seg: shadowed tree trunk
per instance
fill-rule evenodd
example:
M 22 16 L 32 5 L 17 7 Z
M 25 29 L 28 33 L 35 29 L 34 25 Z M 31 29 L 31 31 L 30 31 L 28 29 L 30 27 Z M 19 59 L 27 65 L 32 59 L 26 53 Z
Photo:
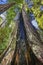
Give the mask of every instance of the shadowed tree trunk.
M 38 60 L 37 62 L 35 58 L 34 61 L 35 59 L 36 64 L 41 65 L 43 65 L 43 42 L 41 40 L 39 33 L 32 27 L 28 17 L 25 10 L 25 7 L 23 7 L 22 11 L 23 21 L 24 19 L 24 24 L 26 32 L 28 43 L 28 44 L 30 47 L 33 53 L 32 56 L 34 55 L 34 59 L 36 56 L 37 60 Z M 40 62 L 39 63 L 39 61 L 40 61 Z
M 23 20 L 22 18 L 22 14 L 20 14 L 20 16 L 19 21 L 20 19 L 18 30 L 17 36 L 16 49 L 12 60 L 11 65 L 31 65 L 31 58 L 29 52 L 30 48 L 28 51 L 27 45 L 25 33 Z
M 14 3 L 9 3 L 7 4 L 0 4 L 0 14 L 1 14 L 14 5 L 16 4 Z

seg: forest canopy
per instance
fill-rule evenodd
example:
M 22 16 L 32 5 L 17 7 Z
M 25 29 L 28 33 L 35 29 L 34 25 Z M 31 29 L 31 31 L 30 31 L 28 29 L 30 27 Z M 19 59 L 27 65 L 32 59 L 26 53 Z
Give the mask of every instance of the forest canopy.
M 37 21 L 40 28 L 41 29 L 43 29 L 43 0 L 32 0 L 33 2 L 33 7 L 31 8 L 34 14 Z
M 33 13 L 37 22 L 40 29 L 43 29 L 43 0 L 13 0 L 9 0 L 9 2 L 16 2 L 16 5 L 13 7 L 11 8 L 15 9 L 19 9 L 20 10 L 25 1 L 26 4 L 26 1 L 28 2 L 32 1 L 33 3 L 33 4 L 30 10 L 32 10 Z M 12 14 L 15 15 L 15 14 L 16 13 Z M 32 4 L 31 2 L 30 4 Z M 29 6 L 29 3 L 28 4 Z M 22 5 L 21 6 L 21 4 L 22 4 Z M 29 9 L 29 8 L 28 7 L 28 9 Z

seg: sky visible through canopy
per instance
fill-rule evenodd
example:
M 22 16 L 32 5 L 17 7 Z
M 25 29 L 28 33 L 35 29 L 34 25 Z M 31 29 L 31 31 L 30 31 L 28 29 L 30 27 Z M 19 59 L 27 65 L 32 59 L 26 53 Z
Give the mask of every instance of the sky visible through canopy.
M 0 4 L 4 4 L 7 3 L 7 0 L 0 0 Z

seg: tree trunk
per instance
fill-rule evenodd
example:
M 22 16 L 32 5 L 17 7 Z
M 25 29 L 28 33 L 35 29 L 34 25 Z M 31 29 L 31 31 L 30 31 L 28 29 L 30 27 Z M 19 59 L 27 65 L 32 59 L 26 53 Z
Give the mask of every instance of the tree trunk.
M 1 14 L 14 5 L 16 4 L 14 3 L 9 3 L 7 4 L 0 4 L 0 14 Z

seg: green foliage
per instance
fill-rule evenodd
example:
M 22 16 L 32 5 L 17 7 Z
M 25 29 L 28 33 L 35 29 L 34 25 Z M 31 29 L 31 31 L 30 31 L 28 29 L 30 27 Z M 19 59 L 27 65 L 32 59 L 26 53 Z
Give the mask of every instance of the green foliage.
M 0 24 L 2 22 L 2 18 L 0 16 Z
M 20 11 L 23 3 L 23 0 L 7 0 L 10 2 L 16 2 L 16 5 L 15 5 L 8 10 L 7 9 L 7 14 L 6 18 L 7 22 L 5 27 L 1 28 L 0 29 L 0 54 L 5 50 L 8 44 L 9 36 L 11 34 L 12 30 L 13 27 L 10 27 L 8 26 L 12 24 L 14 26 L 12 23 L 13 23 L 13 20 L 15 16 L 17 13 L 15 10 L 18 9 L 18 11 Z
M 8 10 L 7 13 L 7 24 L 9 25 L 14 18 L 16 14 L 15 10 L 18 9 L 20 12 L 23 2 L 23 0 L 7 0 L 10 2 L 15 2 L 17 4 L 15 5 Z
M 41 2 L 41 0 L 31 0 L 35 3 L 33 4 L 36 4 Z
M 7 0 L 10 2 L 16 2 L 17 4 L 20 3 L 21 4 L 22 2 L 22 5 L 24 0 Z
M 14 8 L 15 7 L 11 7 L 7 12 L 7 18 L 6 16 L 7 20 L 7 24 L 9 27 L 9 25 L 14 18 L 15 17 Z
M 6 48 L 8 43 L 7 44 L 10 32 L 9 28 L 5 27 L 2 28 L 0 28 L 0 55 L 2 53 L 5 48 Z
M 34 3 L 33 7 L 31 9 L 33 12 L 37 21 L 40 28 L 41 29 L 43 29 L 43 12 L 41 11 L 40 10 L 40 6 L 43 5 L 42 2 L 43 4 L 43 0 L 32 0 Z

